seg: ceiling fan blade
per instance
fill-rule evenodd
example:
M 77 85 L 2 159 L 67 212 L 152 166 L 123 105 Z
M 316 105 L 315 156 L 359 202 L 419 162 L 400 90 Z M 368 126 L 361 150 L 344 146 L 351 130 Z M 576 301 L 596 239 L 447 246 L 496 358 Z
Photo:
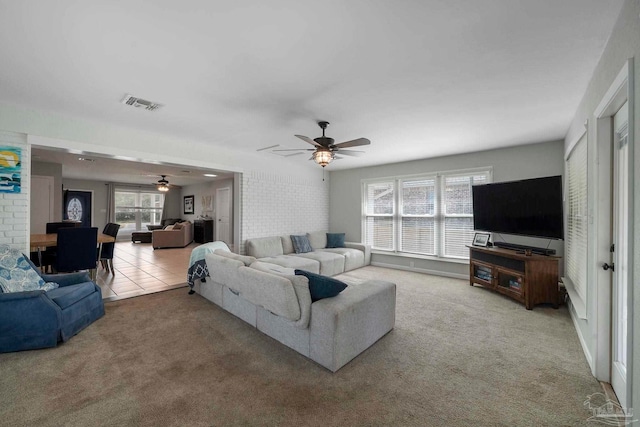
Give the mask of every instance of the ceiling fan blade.
M 343 157 L 335 156 L 334 155 L 333 160 L 338 160 L 343 159 Z
M 322 146 L 310 138 L 302 135 L 294 135 L 297 137 L 310 144 L 314 146 L 320 146 L 320 147 Z
M 341 155 L 354 156 L 360 156 L 364 153 L 366 153 L 364 151 L 352 150 L 344 150 L 340 149 L 335 151 Z
M 335 144 L 335 147 L 340 148 L 354 147 L 357 146 L 368 145 L 372 142 L 371 141 L 365 138 L 359 138 L 357 139 L 348 141 L 337 144 Z
M 315 149 L 305 149 L 302 148 L 298 149 L 281 149 L 271 150 L 274 151 L 293 151 L 315 151 Z

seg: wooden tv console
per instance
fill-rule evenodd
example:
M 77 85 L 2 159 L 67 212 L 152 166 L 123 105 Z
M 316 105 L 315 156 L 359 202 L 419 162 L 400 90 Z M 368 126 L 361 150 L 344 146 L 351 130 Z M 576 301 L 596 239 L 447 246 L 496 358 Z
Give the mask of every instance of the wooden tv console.
M 554 308 L 558 308 L 559 301 L 558 284 L 558 264 L 560 257 L 533 254 L 528 256 L 521 252 L 501 248 L 469 246 L 470 254 L 470 285 L 478 284 L 510 297 L 524 304 L 527 310 L 531 310 L 536 304 L 550 303 Z

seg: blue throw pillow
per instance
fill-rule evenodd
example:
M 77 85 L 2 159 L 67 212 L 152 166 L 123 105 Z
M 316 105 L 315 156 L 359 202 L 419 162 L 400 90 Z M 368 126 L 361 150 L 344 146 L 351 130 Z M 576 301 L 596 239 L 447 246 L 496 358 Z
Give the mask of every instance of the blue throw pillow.
M 303 253 L 312 252 L 313 249 L 307 236 L 305 235 L 291 235 L 290 238 L 291 238 L 294 250 L 296 254 Z
M 309 286 L 312 302 L 322 299 L 336 296 L 345 289 L 346 289 L 348 285 L 336 279 L 302 270 L 295 269 L 295 274 L 307 277 L 309 281 Z
M 326 248 L 344 248 L 345 246 L 345 233 L 327 233 L 327 243 Z
M 42 290 L 46 291 L 57 288 L 57 284 L 50 282 L 45 282 L 33 267 L 30 262 L 21 252 L 6 245 L 0 245 L 0 287 L 3 293 L 20 292 L 38 290 Z

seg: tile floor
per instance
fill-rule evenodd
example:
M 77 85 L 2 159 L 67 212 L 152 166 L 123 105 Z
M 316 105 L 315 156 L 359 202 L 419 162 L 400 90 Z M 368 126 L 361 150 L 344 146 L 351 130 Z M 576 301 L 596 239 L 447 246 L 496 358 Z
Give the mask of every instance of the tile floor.
M 108 273 L 100 264 L 98 268 L 96 282 L 101 287 L 104 300 L 114 300 L 128 298 L 187 286 L 186 279 L 189 260 L 192 249 L 199 245 L 193 243 L 185 248 L 159 249 L 155 251 L 150 243 L 133 243 L 129 241 L 115 243 L 113 264 L 116 271 L 115 274 Z

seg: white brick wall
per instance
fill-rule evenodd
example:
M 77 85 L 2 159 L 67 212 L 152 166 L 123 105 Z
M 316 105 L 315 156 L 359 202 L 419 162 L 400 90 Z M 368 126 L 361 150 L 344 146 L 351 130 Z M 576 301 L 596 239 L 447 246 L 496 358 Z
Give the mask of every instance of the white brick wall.
M 15 248 L 29 254 L 29 222 L 30 186 L 30 174 L 31 152 L 30 147 L 27 143 L 27 138 L 25 134 L 0 131 L 0 147 L 17 147 L 21 149 L 21 192 L 16 194 L 12 193 L 0 193 L 0 243 L 8 244 Z
M 240 253 L 244 253 L 244 243 L 246 239 L 304 232 L 328 230 L 329 194 L 329 181 L 315 180 L 306 178 L 302 179 L 290 176 L 282 176 L 270 173 L 258 172 L 247 172 L 242 175 L 241 238 Z

